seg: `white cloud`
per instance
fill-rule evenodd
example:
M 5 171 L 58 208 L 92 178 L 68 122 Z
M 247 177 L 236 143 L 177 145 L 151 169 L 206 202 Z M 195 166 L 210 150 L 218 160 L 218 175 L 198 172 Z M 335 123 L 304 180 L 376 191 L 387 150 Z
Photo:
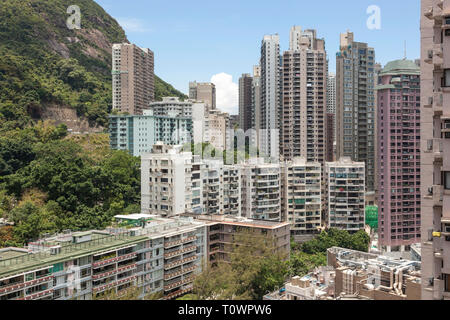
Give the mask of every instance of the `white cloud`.
M 217 108 L 224 112 L 226 112 L 232 115 L 238 114 L 239 110 L 239 88 L 238 84 L 233 82 L 232 75 L 227 74 L 222 72 L 211 77 L 211 82 L 215 84 L 216 88 L 216 92 Z
M 131 18 L 117 18 L 117 20 L 122 27 L 126 32 L 135 33 L 140 33 L 151 32 L 152 30 L 144 25 L 146 23 L 139 19 Z

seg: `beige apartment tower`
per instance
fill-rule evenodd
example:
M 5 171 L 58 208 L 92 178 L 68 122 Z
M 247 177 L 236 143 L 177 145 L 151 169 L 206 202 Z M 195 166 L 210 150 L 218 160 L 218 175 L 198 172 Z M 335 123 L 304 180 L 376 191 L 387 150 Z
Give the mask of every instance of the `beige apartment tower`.
M 365 162 L 366 168 L 366 177 L 367 191 L 375 191 L 375 185 L 375 95 L 374 91 L 375 57 L 375 50 L 364 43 L 354 41 L 354 34 L 348 31 L 341 35 L 340 44 L 340 49 L 336 57 L 336 140 L 337 144 L 336 149 L 336 158 L 345 157 L 349 157 L 358 162 Z
M 316 30 L 302 30 L 298 27 L 292 27 L 291 32 L 291 48 L 282 55 L 282 73 L 281 80 L 282 84 L 280 122 L 280 154 L 286 162 L 298 157 L 303 157 L 308 161 L 319 162 L 321 166 L 325 164 L 325 127 L 327 75 L 327 63 L 325 47 L 325 40 L 316 38 Z
M 422 262 L 422 300 L 450 300 L 450 0 L 421 0 L 421 7 L 421 130 L 421 191 L 422 195 L 421 210 L 421 236 L 422 244 L 421 248 Z
M 204 102 L 207 106 L 209 110 L 216 110 L 216 86 L 212 83 L 199 83 L 195 81 L 189 83 L 189 98 L 195 100 Z
M 113 109 L 125 113 L 132 115 L 141 115 L 143 110 L 147 108 L 150 103 L 154 101 L 155 97 L 154 60 L 154 53 L 149 49 L 143 49 L 133 44 L 123 43 L 121 44 L 114 44 L 112 48 L 112 79 L 113 101 Z

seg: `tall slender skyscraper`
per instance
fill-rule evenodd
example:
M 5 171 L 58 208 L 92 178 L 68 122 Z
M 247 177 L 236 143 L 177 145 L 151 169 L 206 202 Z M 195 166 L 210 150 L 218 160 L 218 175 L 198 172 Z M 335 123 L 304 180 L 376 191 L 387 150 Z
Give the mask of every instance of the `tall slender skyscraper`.
M 337 148 L 337 158 L 344 157 L 351 157 L 354 161 L 365 162 L 366 172 L 366 183 L 367 191 L 373 191 L 375 187 L 375 124 L 374 126 L 375 116 L 374 73 L 375 63 L 375 50 L 367 45 L 367 43 L 355 42 L 353 33 L 348 32 L 341 35 L 340 44 L 340 50 L 337 54 L 336 61 L 336 118 L 337 128 L 336 132 Z
M 292 27 L 291 32 L 291 48 L 282 55 L 282 84 L 280 122 L 280 152 L 285 160 L 291 160 L 297 157 L 304 157 L 307 161 L 318 162 L 325 165 L 325 123 L 326 101 L 326 83 L 327 67 L 325 47 L 325 40 L 316 38 L 316 30 L 307 30 L 303 31 L 298 27 Z
M 246 131 L 254 127 L 254 112 L 252 104 L 252 89 L 253 79 L 250 74 L 243 74 L 239 81 L 239 111 L 240 125 L 240 129 Z
M 113 109 L 133 115 L 138 114 L 142 114 L 142 111 L 148 107 L 149 103 L 153 102 L 155 97 L 154 76 L 154 53 L 149 49 L 142 49 L 133 44 L 124 43 L 120 44 L 114 44 L 112 48 L 112 75 Z
M 336 75 L 337 74 L 329 72 L 327 78 L 327 113 L 335 114 L 336 112 Z
M 261 121 L 261 68 L 258 64 L 258 66 L 254 66 L 253 70 L 252 91 L 252 109 L 254 112 L 254 119 L 253 128 L 256 132 L 256 143 L 254 147 L 258 148 L 259 145 Z
M 428 0 L 421 0 L 421 107 L 421 172 L 422 196 L 421 215 L 422 295 L 422 299 L 450 300 L 450 155 L 450 34 L 450 1 Z
M 336 138 L 336 77 L 335 73 L 328 73 L 327 78 L 327 93 L 326 128 L 326 161 L 330 162 L 334 160 L 334 146 Z
M 377 160 L 378 172 L 380 176 L 378 180 L 379 232 L 379 243 L 386 251 L 406 251 L 411 244 L 420 242 L 420 102 L 420 68 L 411 60 L 397 60 L 388 63 L 380 73 L 381 82 L 377 87 L 378 133 Z
M 279 161 L 279 121 L 280 99 L 280 52 L 279 37 L 276 33 L 275 35 L 267 35 L 263 37 L 261 48 L 261 59 L 260 63 L 261 69 L 261 79 L 260 132 L 259 148 L 263 155 L 275 161 Z

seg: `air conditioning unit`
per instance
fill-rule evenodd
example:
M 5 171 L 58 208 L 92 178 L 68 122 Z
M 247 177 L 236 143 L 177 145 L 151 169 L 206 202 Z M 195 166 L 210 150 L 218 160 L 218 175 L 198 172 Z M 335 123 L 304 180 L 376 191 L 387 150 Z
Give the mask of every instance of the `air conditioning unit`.
M 428 189 L 428 193 L 429 195 L 433 195 L 433 187 L 429 187 Z

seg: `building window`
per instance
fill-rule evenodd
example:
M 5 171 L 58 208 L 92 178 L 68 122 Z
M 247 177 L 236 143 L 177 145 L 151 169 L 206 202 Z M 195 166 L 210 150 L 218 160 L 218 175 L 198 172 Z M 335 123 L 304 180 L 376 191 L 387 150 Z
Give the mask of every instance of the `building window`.
M 447 171 L 443 173 L 444 177 L 444 189 L 446 190 L 450 190 L 450 171 Z
M 446 292 L 450 292 L 450 275 L 446 274 L 443 274 L 444 286 L 445 293 Z
M 444 72 L 443 84 L 441 85 L 444 87 L 450 87 L 450 69 L 445 69 Z

